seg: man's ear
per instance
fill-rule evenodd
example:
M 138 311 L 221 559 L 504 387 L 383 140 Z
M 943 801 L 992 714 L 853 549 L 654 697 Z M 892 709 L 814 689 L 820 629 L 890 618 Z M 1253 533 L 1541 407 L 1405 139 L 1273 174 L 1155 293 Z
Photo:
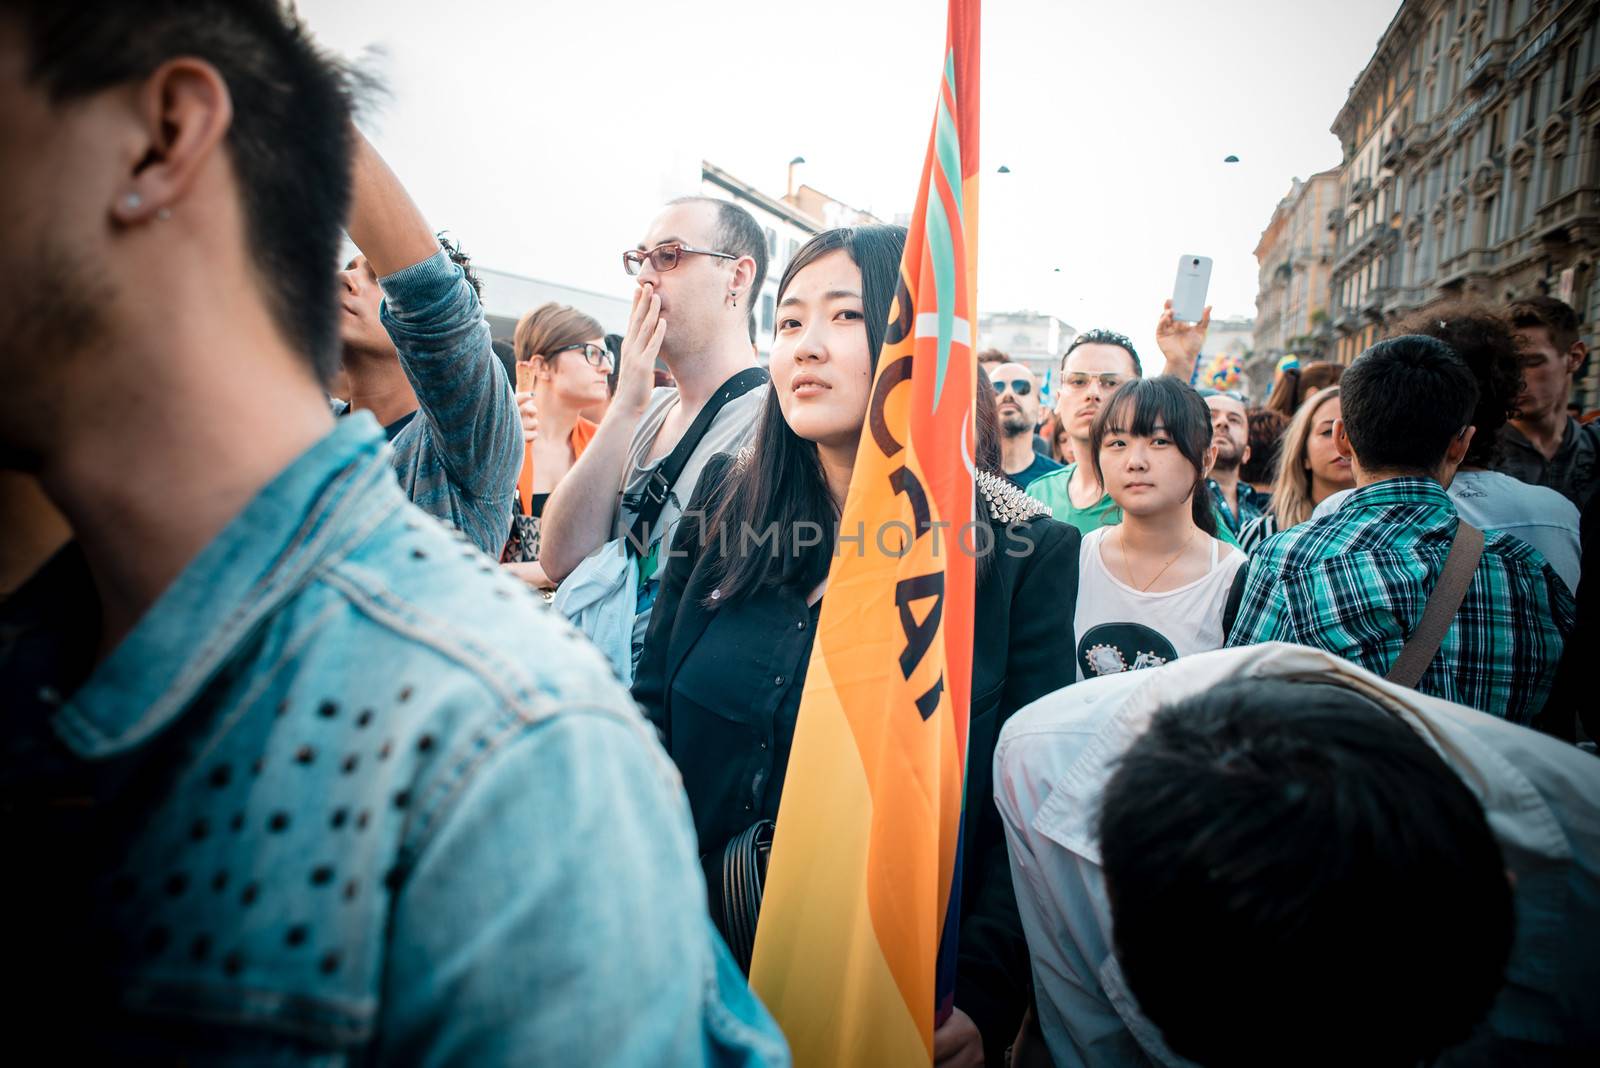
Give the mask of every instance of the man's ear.
M 1581 341 L 1577 341 L 1569 349 L 1566 354 L 1567 358 L 1568 374 L 1578 374 L 1585 365 L 1588 355 L 1587 345 Z
M 1217 446 L 1213 444 L 1207 448 L 1203 458 L 1204 462 L 1204 469 L 1202 473 L 1202 477 L 1208 477 L 1213 469 L 1217 456 L 1219 450 Z
M 1448 446 L 1445 459 L 1447 464 L 1452 471 L 1461 464 L 1469 449 L 1476 431 L 1476 426 L 1469 425 L 1452 438 Z
M 730 289 L 739 293 L 742 305 L 749 307 L 756 296 L 751 290 L 755 275 L 756 266 L 753 258 L 747 255 L 733 262 Z
M 214 66 L 195 57 L 178 57 L 161 65 L 135 89 L 134 107 L 145 141 L 127 176 L 118 186 L 112 208 L 113 219 L 126 226 L 138 225 L 154 218 L 164 219 L 178 210 L 202 170 L 213 160 L 231 124 L 232 106 L 226 83 Z
M 1248 442 L 1242 449 L 1239 462 L 1241 466 L 1249 462 L 1251 457 L 1251 450 Z
M 1345 425 L 1342 419 L 1335 419 L 1333 426 L 1333 440 L 1336 450 L 1340 456 L 1349 459 L 1354 459 L 1354 451 L 1345 429 Z

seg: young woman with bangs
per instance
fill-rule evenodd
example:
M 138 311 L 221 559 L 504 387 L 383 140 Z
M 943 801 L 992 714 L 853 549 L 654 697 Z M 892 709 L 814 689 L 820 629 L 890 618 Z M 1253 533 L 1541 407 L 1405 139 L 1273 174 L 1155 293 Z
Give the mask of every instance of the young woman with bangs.
M 1179 657 L 1221 648 L 1226 640 L 1222 617 L 1233 577 L 1247 558 L 1218 537 L 1215 517 L 1205 480 L 1216 456 L 1209 409 L 1197 392 L 1173 377 L 1127 381 L 1111 397 L 1092 424 L 1089 462 L 1124 516 L 1120 524 L 1099 528 L 1084 537 L 1080 551 L 1080 588 L 1075 617 L 1078 679 L 1162 665 Z
M 896 285 L 905 232 L 899 227 L 874 226 L 824 231 L 798 251 L 780 281 L 769 390 L 753 447 L 738 457 L 719 456 L 709 464 L 677 533 L 632 690 L 682 774 L 706 869 L 712 916 L 746 967 L 753 919 L 725 887 L 742 885 L 726 874 L 757 841 L 768 840 L 779 804 L 814 636 L 826 596 L 840 513 L 847 494 Z M 978 515 L 989 522 L 997 549 L 978 558 L 966 811 L 955 1012 L 933 1037 L 938 1065 L 1001 1063 L 1028 1001 L 1029 966 L 997 810 L 990 799 L 994 749 L 1001 726 L 1019 707 L 1072 681 L 1072 605 L 1077 595 L 1078 533 L 1002 478 L 993 391 L 984 382 L 977 394 Z M 775 526 L 780 536 L 774 551 L 741 538 Z

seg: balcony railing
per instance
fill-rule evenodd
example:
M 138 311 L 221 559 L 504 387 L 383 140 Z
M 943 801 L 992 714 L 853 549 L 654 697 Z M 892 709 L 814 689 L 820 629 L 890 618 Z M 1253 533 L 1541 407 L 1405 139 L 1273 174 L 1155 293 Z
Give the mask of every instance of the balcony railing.
M 1392 291 L 1390 287 L 1380 286 L 1369 291 L 1362 305 L 1361 312 L 1370 320 L 1381 323 L 1383 319 L 1383 310 L 1386 302 Z
M 1372 185 L 1371 179 L 1366 176 L 1355 181 L 1350 187 L 1348 199 L 1352 205 L 1358 204 L 1371 191 Z
M 1467 68 L 1461 84 L 1463 89 L 1471 89 L 1486 81 L 1491 76 L 1498 73 L 1504 64 L 1503 57 L 1502 44 L 1497 41 L 1485 47 Z
M 1406 136 L 1398 135 L 1390 139 L 1384 147 L 1380 156 L 1380 165 L 1386 168 L 1394 169 L 1400 162 L 1404 153 L 1406 142 Z
M 1553 20 L 1533 41 L 1511 60 L 1507 70 L 1507 79 L 1514 79 L 1536 60 L 1554 40 L 1559 30 L 1559 23 Z
M 1538 210 L 1536 217 L 1535 230 L 1541 237 L 1549 235 L 1587 217 L 1600 221 L 1600 187 L 1580 187 L 1557 196 Z

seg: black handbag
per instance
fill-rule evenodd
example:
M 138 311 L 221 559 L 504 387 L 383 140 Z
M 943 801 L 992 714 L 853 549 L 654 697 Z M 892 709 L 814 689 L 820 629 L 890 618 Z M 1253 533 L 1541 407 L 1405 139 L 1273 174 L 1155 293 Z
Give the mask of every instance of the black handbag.
M 761 820 L 733 838 L 723 850 L 721 861 L 721 901 L 713 917 L 741 970 L 748 975 L 753 950 L 767 867 L 775 826 L 772 820 Z

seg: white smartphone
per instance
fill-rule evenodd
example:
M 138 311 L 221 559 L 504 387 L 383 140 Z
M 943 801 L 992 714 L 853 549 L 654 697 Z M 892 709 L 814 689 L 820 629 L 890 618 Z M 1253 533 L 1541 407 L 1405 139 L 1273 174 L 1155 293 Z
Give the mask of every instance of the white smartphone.
M 1212 266 L 1212 258 L 1203 256 L 1187 254 L 1180 257 L 1172 298 L 1174 319 L 1187 322 L 1198 322 L 1203 314 Z

